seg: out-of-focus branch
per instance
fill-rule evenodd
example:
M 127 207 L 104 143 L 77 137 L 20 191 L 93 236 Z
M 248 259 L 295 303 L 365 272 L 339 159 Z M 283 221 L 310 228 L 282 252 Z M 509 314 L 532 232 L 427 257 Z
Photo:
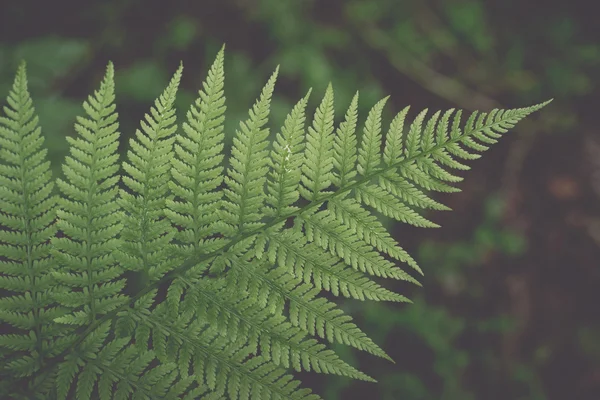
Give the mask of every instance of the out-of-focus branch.
M 473 111 L 483 109 L 506 108 L 496 100 L 480 92 L 471 89 L 457 80 L 446 76 L 434 70 L 426 63 L 419 60 L 417 55 L 409 49 L 391 40 L 385 32 L 371 24 L 363 24 L 355 27 L 362 40 L 370 47 L 383 52 L 392 66 L 412 80 L 420 84 L 427 90 L 455 104 L 461 108 Z M 540 123 L 544 126 L 544 118 L 535 122 L 530 119 L 523 120 L 517 128 L 521 132 L 511 147 L 505 165 L 502 182 L 501 193 L 509 200 L 513 199 L 518 182 L 518 178 L 525 159 L 535 140 L 535 134 L 540 128 Z
M 363 24 L 356 30 L 360 32 L 362 38 L 368 46 L 374 49 L 382 51 L 391 64 L 399 71 L 431 92 L 461 107 L 472 111 L 483 108 L 489 109 L 494 108 L 498 108 L 499 104 L 494 100 L 481 93 L 475 92 L 458 81 L 441 74 L 428 66 L 427 64 L 421 61 L 413 54 L 408 57 L 400 56 L 411 52 L 411 50 L 392 41 L 382 30 L 370 25 Z M 397 51 L 398 48 L 402 48 L 402 52 Z
M 111 35 L 113 32 L 118 31 L 118 27 L 122 25 L 120 19 L 135 4 L 134 0 L 122 0 L 116 4 L 112 4 L 108 7 L 100 6 L 96 10 L 96 12 L 105 14 L 105 26 L 99 35 L 90 38 L 87 44 L 87 50 L 84 56 L 79 62 L 74 64 L 67 72 L 50 87 L 49 92 L 56 96 L 60 96 L 92 65 L 96 62 L 99 54 L 109 45 L 110 41 L 114 39 Z
M 426 0 L 418 3 L 418 15 L 414 16 L 415 24 L 424 30 L 432 44 L 434 44 L 439 51 L 451 59 L 458 66 L 459 70 L 464 71 L 475 65 L 477 61 L 471 51 L 464 50 L 460 43 L 459 38 L 449 29 L 445 27 L 443 22 L 427 3 Z M 440 31 L 444 32 L 445 41 L 441 39 Z M 466 74 L 467 78 L 470 75 Z
M 450 29 L 446 27 L 444 21 L 432 10 L 432 6 L 426 1 L 419 2 L 418 13 L 415 17 L 415 24 L 420 27 L 431 42 L 440 52 L 451 59 L 456 65 L 461 74 L 461 78 L 467 81 L 471 84 L 477 85 L 479 92 L 486 92 L 488 96 L 496 92 L 506 85 L 499 72 L 494 61 L 486 60 L 488 64 L 485 69 L 485 77 L 479 72 L 476 66 L 482 62 L 481 57 L 478 58 L 476 54 L 466 46 L 461 46 L 462 40 Z M 495 78 L 490 82 L 490 76 Z M 439 34 L 443 31 L 443 35 Z

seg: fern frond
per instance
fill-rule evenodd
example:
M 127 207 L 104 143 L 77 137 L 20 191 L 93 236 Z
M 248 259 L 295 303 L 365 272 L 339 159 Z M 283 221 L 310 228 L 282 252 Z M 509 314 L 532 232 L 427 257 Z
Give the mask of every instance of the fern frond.
M 123 304 L 128 298 L 120 293 L 125 285 L 125 281 L 119 278 L 122 271 L 115 263 L 114 254 L 121 244 L 121 239 L 117 237 L 122 228 L 121 210 L 116 201 L 119 165 L 117 151 L 119 134 L 114 102 L 114 66 L 109 62 L 101 87 L 82 104 L 88 118 L 78 117 L 74 128 L 80 137 L 75 138 L 67 137 L 72 155 L 67 157 L 62 167 L 66 180 L 56 179 L 63 196 L 59 201 L 57 226 L 67 237 L 52 239 L 53 254 L 60 267 L 53 275 L 58 282 L 70 290 L 55 294 L 56 301 L 70 310 L 70 314 L 56 319 L 60 323 L 82 326 L 89 324 Z
M 312 339 L 307 339 L 306 332 L 285 321 L 286 317 L 275 311 L 279 308 L 267 300 L 266 293 L 258 287 L 252 287 L 242 291 L 238 287 L 234 290 L 227 286 L 227 281 L 210 281 L 199 279 L 180 279 L 186 285 L 186 297 L 181 306 L 186 310 L 193 311 L 200 320 L 207 321 L 216 329 L 224 333 L 234 342 L 241 337 L 248 341 L 247 345 L 252 354 L 258 354 L 259 344 L 261 354 L 271 358 L 274 363 L 288 368 L 291 366 L 297 371 L 304 369 L 308 371 L 312 369 L 318 372 L 339 374 L 357 379 L 372 381 L 374 380 L 344 362 L 334 353 L 323 345 Z M 235 268 L 244 268 L 244 264 L 239 259 L 233 262 Z M 220 319 L 219 315 L 228 315 L 228 319 Z
M 381 137 L 381 115 L 386 102 L 389 98 L 389 95 L 378 102 L 378 103 L 373 106 L 368 115 L 365 125 L 358 157 L 358 165 L 357 170 L 359 174 L 366 175 L 372 172 L 373 168 L 379 166 L 381 155 L 380 156 Z
M 339 223 L 344 224 L 346 228 L 356 232 L 356 236 L 360 239 L 395 259 L 406 263 L 422 274 L 422 272 L 414 260 L 389 234 L 385 228 L 377 218 L 362 208 L 358 202 L 351 198 L 343 199 L 334 198 L 328 202 L 328 207 Z M 416 282 L 408 274 L 404 274 L 399 268 L 397 273 L 389 276 L 394 278 Z
M 360 275 L 360 272 L 416 282 L 412 277 L 378 255 L 373 246 L 407 263 L 422 274 L 418 266 L 406 252 L 380 233 L 382 228 L 375 218 L 352 199 L 343 199 L 345 191 L 328 194 L 322 190 L 329 185 L 314 186 L 316 180 L 305 177 L 308 172 L 314 177 L 328 174 L 332 166 L 316 167 L 320 162 L 318 146 L 327 148 L 321 154 L 327 154 L 332 131 L 327 125 L 325 116 L 333 103 L 333 93 L 326 93 L 309 131 L 313 140 L 307 142 L 303 181 L 299 189 L 303 196 L 311 201 L 308 207 L 288 213 L 296 219 L 295 228 L 281 231 L 283 218 L 278 218 L 263 228 L 256 228 L 257 239 L 248 254 L 260 258 L 266 252 L 271 263 L 276 263 L 281 267 L 273 269 L 246 260 L 241 263 L 233 253 L 223 254 L 230 269 L 227 278 L 229 288 L 241 298 L 258 298 L 259 310 L 266 308 L 277 318 L 283 311 L 283 303 L 288 302 L 290 306 L 289 321 L 307 333 L 356 347 L 386 358 L 386 354 L 360 331 L 334 304 L 315 297 L 318 289 L 332 283 L 343 287 L 346 295 L 359 298 L 367 293 L 373 298 L 405 302 L 403 297 L 384 289 Z M 440 179 L 450 179 L 440 165 L 428 163 L 424 151 L 435 151 L 436 144 L 432 146 L 438 113 L 423 126 L 426 113 L 421 113 L 411 125 L 406 151 L 387 151 L 391 167 L 381 166 L 379 158 L 367 163 L 367 150 L 363 152 L 362 161 L 372 172 L 359 181 L 347 178 L 349 189 L 354 191 L 355 197 L 383 213 L 418 226 L 437 226 L 422 217 L 410 207 L 446 209 L 446 207 L 430 199 L 418 188 L 419 180 L 412 182 L 397 174 L 394 164 L 414 163 L 414 174 L 425 178 L 425 182 L 436 188 L 446 188 Z M 353 271 L 332 260 L 327 261 L 330 267 L 323 275 L 314 275 L 314 270 L 303 271 L 308 259 L 323 258 L 316 250 L 320 248 L 327 250 L 353 267 Z M 371 131 L 377 138 L 377 116 L 382 103 L 378 104 L 369 122 Z M 223 331 L 237 338 L 239 326 L 223 325 Z M 309 212 L 324 201 L 328 203 L 329 211 Z M 377 177 L 385 184 L 382 188 L 369 182 Z M 351 153 L 338 144 L 337 154 Z M 347 115 L 348 125 L 352 124 L 352 106 Z M 346 216 L 342 216 L 339 205 L 344 203 Z M 306 189 L 307 184 L 320 189 L 311 192 Z M 305 234 L 310 244 L 302 246 Z M 213 323 L 219 325 L 217 316 L 212 316 Z M 455 150 L 451 139 L 447 146 Z M 233 315 L 232 307 L 224 314 Z M 355 212 L 351 217 L 347 216 L 350 209 Z M 256 334 L 250 342 L 260 340 Z M 321 141 L 317 140 L 319 130 L 322 134 Z M 246 304 L 245 314 L 252 308 Z M 242 248 L 247 251 L 251 241 Z M 324 286 L 322 277 L 329 280 Z M 207 303 L 209 295 L 205 293 L 204 298 Z M 344 138 L 341 144 L 352 140 Z M 268 318 L 263 314 L 256 319 Z M 366 148 L 381 144 L 369 144 Z
M 319 399 L 285 372 L 289 369 L 331 373 L 369 381 L 374 379 L 348 365 L 322 342 L 341 343 L 390 359 L 335 303 L 319 296 L 321 290 L 360 300 L 407 302 L 406 298 L 385 288 L 368 275 L 420 283 L 381 252 L 423 274 L 414 259 L 393 240 L 374 212 L 420 227 L 437 227 L 418 210 L 448 210 L 431 197 L 430 191 L 454 192 L 461 179 L 453 170 L 468 170 L 465 161 L 476 159 L 520 120 L 548 103 L 519 109 L 471 113 L 463 125 L 460 110 L 435 111 L 429 118 L 425 109 L 408 122 L 408 106 L 394 117 L 383 140 L 381 116 L 387 97 L 376 103 L 367 116 L 359 146 L 356 139 L 358 92 L 353 98 L 340 126 L 334 127 L 334 90 L 330 83 L 304 137 L 305 114 L 309 93 L 293 107 L 268 151 L 270 103 L 278 70 L 273 73 L 234 136 L 229 170 L 223 171 L 224 78 L 222 48 L 178 134 L 173 106 L 182 72 L 181 65 L 131 141 L 123 181 L 129 190 L 118 191 L 118 126 L 114 103 L 113 65 L 109 63 L 100 88 L 83 104 L 88 118 L 78 118 L 75 128 L 80 137 L 68 139 L 71 154 L 63 166 L 65 180 L 57 180 L 64 198 L 58 200 L 57 221 L 53 226 L 54 208 L 48 165 L 27 89 L 24 66 L 19 70 L 5 109 L 8 118 L 0 118 L 0 222 L 10 230 L 0 231 L 0 253 L 9 260 L 0 264 L 0 286 L 10 292 L 0 300 L 0 317 L 15 331 L 0 337 L 0 353 L 3 357 L 0 389 L 15 399 L 59 398 L 140 399 L 166 398 L 205 399 Z M 125 271 L 141 279 L 141 287 L 125 296 Z M 53 237 L 57 227 L 65 237 Z M 53 250 L 44 242 L 52 238 Z M 297 203 L 301 196 L 308 204 Z
M 334 120 L 334 94 L 332 85 L 330 83 L 327 88 L 323 99 L 316 111 L 314 116 L 312 125 L 308 129 L 305 151 L 305 162 L 302 166 L 302 185 L 299 187 L 301 196 L 310 201 L 315 201 L 328 193 L 324 190 L 331 185 L 333 162 L 333 145 L 334 139 L 333 132 L 334 128 L 333 124 Z
M 123 219 L 124 227 L 121 236 L 123 243 L 117 253 L 121 266 L 127 271 L 141 271 L 138 284 L 143 288 L 150 281 L 156 281 L 177 265 L 177 259 L 172 259 L 169 246 L 175 234 L 175 230 L 163 213 L 168 189 L 168 183 L 171 177 L 169 173 L 172 157 L 173 135 L 177 129 L 175 111 L 173 105 L 184 67 L 180 65 L 169 84 L 141 123 L 142 131 L 136 130 L 137 140 L 131 138 L 130 145 L 132 149 L 128 153 L 129 162 L 123 161 L 123 169 L 128 173 L 121 178 L 132 193 L 120 190 L 119 204 L 129 214 Z
M 269 234 L 269 247 L 267 252 L 270 262 L 287 268 L 289 273 L 301 279 L 308 284 L 312 282 L 317 289 L 324 289 L 330 291 L 337 296 L 341 295 L 361 300 L 369 299 L 383 301 L 409 301 L 405 297 L 392 292 L 382 287 L 346 265 L 314 243 L 308 243 L 302 232 L 287 230 L 280 233 Z M 409 275 L 398 269 L 398 274 L 391 277 L 401 276 L 406 280 L 419 284 Z M 383 238 L 376 238 L 376 244 L 390 245 L 383 234 Z M 377 275 L 378 270 L 372 272 Z
M 224 190 L 225 198 L 222 204 L 224 209 L 221 216 L 223 222 L 230 225 L 235 233 L 240 233 L 248 229 L 260 227 L 261 211 L 265 199 L 264 185 L 268 168 L 268 152 L 266 148 L 268 144 L 267 138 L 270 131 L 263 126 L 267 123 L 270 107 L 270 103 L 279 68 L 271 75 L 260 96 L 249 113 L 249 118 L 244 122 L 240 122 L 240 127 L 234 138 L 230 161 L 231 167 L 227 172 L 225 179 L 227 186 Z
M 290 309 L 288 318 L 291 324 L 314 336 L 316 335 L 332 343 L 336 342 L 349 345 L 390 360 L 389 356 L 352 322 L 352 318 L 343 314 L 343 311 L 336 307 L 335 303 L 329 301 L 323 298 L 317 298 L 319 290 L 309 284 L 304 283 L 283 268 L 273 268 L 267 271 L 264 265 L 251 263 L 239 264 L 234 264 L 228 276 L 229 282 L 236 282 L 236 290 L 243 290 L 245 286 L 253 285 L 270 304 L 279 304 L 278 309 L 274 310 L 275 314 L 282 312 L 283 301 L 287 301 Z
M 278 217 L 298 210 L 293 204 L 299 197 L 298 187 L 301 177 L 300 169 L 303 161 L 304 135 L 305 107 L 312 90 L 310 90 L 305 97 L 298 102 L 287 116 L 280 133 L 277 134 L 273 149 L 271 153 L 270 162 L 271 171 L 267 183 L 268 193 L 266 197 L 265 215 L 272 217 Z
M 121 315 L 136 323 L 135 336 L 136 345 L 145 349 L 152 342 L 153 351 L 162 363 L 174 363 L 181 377 L 186 379 L 190 377 L 202 387 L 207 387 L 214 398 L 221 398 L 227 392 L 231 399 L 247 399 L 251 393 L 253 398 L 278 398 L 319 399 L 306 390 L 296 392 L 292 390 L 298 385 L 298 381 L 289 382 L 290 377 L 285 375 L 283 369 L 279 368 L 265 357 L 253 357 L 248 359 L 252 345 L 247 343 L 245 335 L 240 335 L 233 339 L 229 336 L 223 336 L 219 324 L 210 323 L 188 307 L 183 306 L 186 310 L 174 315 L 165 303 L 158 305 L 152 313 L 147 312 L 148 305 L 142 303 L 155 297 L 157 291 L 153 291 L 126 313 Z M 194 292 L 203 291 L 210 282 L 201 282 L 198 287 L 194 287 Z M 185 301 L 190 302 L 193 297 L 187 297 Z M 264 371 L 269 371 L 269 375 L 265 376 Z M 219 310 L 211 310 L 212 313 Z
M 0 117 L 0 225 L 8 229 L 0 229 L 0 256 L 6 259 L 0 263 L 0 288 L 7 291 L 0 300 L 0 320 L 11 325 L 0 337 L 0 375 L 9 373 L 16 377 L 32 376 L 43 364 L 45 358 L 50 356 L 61 328 L 52 321 L 63 313 L 52 299 L 52 292 L 58 290 L 50 272 L 53 266 L 48 240 L 55 235 L 56 228 L 53 224 L 56 213 L 55 207 L 57 199 L 52 193 L 54 184 L 51 180 L 50 162 L 46 161 L 47 149 L 41 149 L 44 142 L 28 89 L 25 62 L 19 67 L 4 110 L 5 117 Z
M 176 134 L 175 153 L 172 159 L 172 171 L 173 180 L 168 183 L 176 199 L 167 199 L 165 213 L 170 221 L 182 228 L 175 236 L 180 243 L 177 247 L 178 254 L 189 257 L 199 251 L 209 253 L 223 242 L 206 239 L 213 234 L 224 231 L 226 227 L 218 218 L 218 211 L 223 192 L 215 190 L 223 182 L 223 154 L 225 98 L 223 93 L 224 81 L 224 47 L 219 52 L 210 70 L 197 99 L 187 113 L 183 128 L 185 135 Z
M 151 367 L 152 363 L 158 361 L 155 352 L 130 343 L 131 338 L 119 338 L 112 340 L 108 340 L 110 323 L 103 323 L 96 329 L 70 353 L 66 356 L 64 361 L 58 366 L 56 374 L 56 396 L 59 400 L 68 398 L 73 394 L 79 399 L 93 398 L 93 394 L 102 400 L 113 399 L 179 399 L 190 388 L 194 394 L 201 394 L 207 391 L 205 387 L 197 386 L 193 388 L 194 380 L 185 378 L 175 383 L 178 375 L 177 366 L 173 363 L 165 363 Z
M 357 112 L 359 95 L 358 91 L 354 96 L 348 109 L 345 116 L 345 120 L 341 123 L 336 131 L 334 146 L 334 171 L 332 181 L 335 185 L 341 188 L 346 186 L 347 182 L 356 176 L 355 165 L 357 159 L 356 150 L 356 136 L 355 132 L 357 124 Z

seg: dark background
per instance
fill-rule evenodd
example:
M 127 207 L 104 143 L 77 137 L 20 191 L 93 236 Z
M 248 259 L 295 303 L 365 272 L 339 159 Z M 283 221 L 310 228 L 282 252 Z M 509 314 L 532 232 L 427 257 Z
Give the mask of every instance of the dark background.
M 281 65 L 272 111 L 273 128 L 279 126 L 291 106 L 312 86 L 311 106 L 316 106 L 330 80 L 334 85 L 338 121 L 356 90 L 360 90 L 360 123 L 377 100 L 390 93 L 384 122 L 406 105 L 412 105 L 411 117 L 426 106 L 431 110 L 459 107 L 467 110 L 524 107 L 554 97 L 554 102 L 522 123 L 466 171 L 461 193 L 436 197 L 454 211 L 427 215 L 444 228 L 434 230 L 387 224 L 402 246 L 414 255 L 425 271 L 424 288 L 387 284 L 414 300 L 413 306 L 344 301 L 365 331 L 393 357 L 395 364 L 338 346 L 341 356 L 380 381 L 377 385 L 303 372 L 299 377 L 327 399 L 488 400 L 524 399 L 541 400 L 600 399 L 600 137 L 598 130 L 600 59 L 600 31 L 595 3 L 588 0 L 534 2 L 530 0 L 453 0 L 287 1 L 283 0 L 125 1 L 34 1 L 2 2 L 0 9 L 0 95 L 5 98 L 20 60 L 27 60 L 30 88 L 42 123 L 55 173 L 61 176 L 60 164 L 67 151 L 66 135 L 73 135 L 74 116 L 81 113 L 81 101 L 98 85 L 109 59 L 116 64 L 117 104 L 122 132 L 122 150 L 155 97 L 159 96 L 181 59 L 186 67 L 177 103 L 181 117 L 194 98 L 219 48 L 226 42 L 227 135 L 229 140 L 277 63 Z

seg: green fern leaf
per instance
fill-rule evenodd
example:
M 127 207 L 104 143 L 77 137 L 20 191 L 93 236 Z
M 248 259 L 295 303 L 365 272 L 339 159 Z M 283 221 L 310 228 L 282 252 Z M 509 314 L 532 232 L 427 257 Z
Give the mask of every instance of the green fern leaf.
M 71 154 L 63 166 L 65 180 L 57 180 L 62 195 L 56 211 L 45 150 L 27 88 L 24 64 L 19 69 L 0 123 L 0 223 L 9 229 L 0 231 L 0 254 L 9 260 L 0 263 L 0 288 L 14 292 L 0 299 L 0 318 L 13 330 L 0 337 L 2 390 L 13 399 L 53 398 L 146 399 L 320 399 L 287 373 L 289 369 L 334 374 L 370 381 L 374 379 L 344 362 L 321 341 L 345 344 L 383 358 L 390 359 L 335 303 L 319 296 L 321 291 L 361 300 L 409 302 L 372 279 L 371 275 L 419 283 L 400 266 L 383 257 L 381 252 L 423 274 L 414 259 L 392 239 L 375 212 L 418 227 L 438 227 L 418 210 L 449 210 L 432 198 L 431 191 L 454 192 L 461 179 L 453 170 L 468 170 L 465 160 L 475 160 L 520 120 L 548 103 L 519 109 L 471 113 L 463 125 L 461 110 L 436 111 L 429 118 L 425 109 L 409 123 L 407 106 L 391 120 L 384 142 L 381 116 L 387 97 L 375 104 L 366 118 L 360 145 L 356 141 L 358 93 L 353 97 L 341 125 L 334 127 L 334 90 L 330 83 L 305 135 L 304 123 L 309 93 L 292 108 L 269 150 L 267 122 L 278 68 L 273 74 L 234 136 L 229 169 L 224 171 L 224 47 L 219 53 L 179 133 L 173 105 L 182 73 L 181 65 L 136 132 L 123 167 L 126 190 L 118 190 L 118 125 L 114 102 L 113 66 L 109 63 L 100 88 L 83 104 L 88 118 L 78 118 L 75 128 L 80 137 L 68 139 Z M 126 275 L 140 286 L 127 294 Z M 54 237 L 58 228 L 64 237 Z
M 224 222 L 232 226 L 235 232 L 239 233 L 245 230 L 258 227 L 262 225 L 259 221 L 261 217 L 261 210 L 265 196 L 264 190 L 265 176 L 268 170 L 267 148 L 268 143 L 267 139 L 269 132 L 268 128 L 263 128 L 268 119 L 270 103 L 279 68 L 277 68 L 263 89 L 260 97 L 249 112 L 249 118 L 244 122 L 240 122 L 240 128 L 237 132 L 231 152 L 230 162 L 232 166 L 225 179 L 227 186 L 224 190 L 226 199 L 222 204 L 224 209 L 221 217 Z
M 149 281 L 155 281 L 161 278 L 171 269 L 177 266 L 177 259 L 172 260 L 169 246 L 175 234 L 175 230 L 163 212 L 170 179 L 170 170 L 172 155 L 173 135 L 177 129 L 175 113 L 173 106 L 183 67 L 180 66 L 162 95 L 157 99 L 154 106 L 141 122 L 143 132 L 139 130 L 136 131 L 137 140 L 131 139 L 130 144 L 133 150 L 128 153 L 129 162 L 123 162 L 123 168 L 128 175 L 123 176 L 123 181 L 132 193 L 121 190 L 119 203 L 128 214 L 124 220 L 124 228 L 121 234 L 123 243 L 117 254 L 122 268 L 131 271 L 140 271 L 139 285 L 144 288 Z
M 4 110 L 6 117 L 0 117 L 0 217 L 0 224 L 7 228 L 0 231 L 0 256 L 7 258 L 0 265 L 0 288 L 14 293 L 0 299 L 0 320 L 9 324 L 11 328 L 6 334 L 0 335 L 1 374 L 11 373 L 18 377 L 31 376 L 42 367 L 45 358 L 50 356 L 49 349 L 56 344 L 56 337 L 62 330 L 52 321 L 64 313 L 53 301 L 51 292 L 58 291 L 51 273 L 53 265 L 48 240 L 56 233 L 54 222 L 57 197 L 51 193 L 54 185 L 51 179 L 50 162 L 46 161 L 47 149 L 40 149 L 44 142 L 27 85 L 26 66 L 22 63 L 18 70 Z
M 334 139 L 333 132 L 334 128 L 333 124 L 334 116 L 334 92 L 331 84 L 328 85 L 324 98 L 315 113 L 312 126 L 308 128 L 308 132 L 305 153 L 305 162 L 302 168 L 302 182 L 303 186 L 300 186 L 300 194 L 307 200 L 314 201 L 326 194 L 325 190 L 331 184 L 333 163 L 333 145 Z
M 222 171 L 224 130 L 225 98 L 223 94 L 224 78 L 223 66 L 224 58 L 224 47 L 218 54 L 209 72 L 198 99 L 190 108 L 186 116 L 187 120 L 183 125 L 184 135 L 176 133 L 175 153 L 172 159 L 172 170 L 173 180 L 169 182 L 169 187 L 177 199 L 167 199 L 165 213 L 171 222 L 183 228 L 176 234 L 176 239 L 181 243 L 177 248 L 177 253 L 188 257 L 195 252 L 203 251 L 210 254 L 215 245 L 223 245 L 218 241 L 209 241 L 208 237 L 214 233 L 224 231 L 226 227 L 218 218 L 217 212 L 223 192 L 215 190 L 223 181 Z
M 345 120 L 340 125 L 336 131 L 334 146 L 334 159 L 333 161 L 335 169 L 332 180 L 335 185 L 339 187 L 345 187 L 347 182 L 356 176 L 355 165 L 357 159 L 356 150 L 356 136 L 355 132 L 357 123 L 358 91 L 353 98 L 345 116 Z
M 381 115 L 386 102 L 389 98 L 388 96 L 379 101 L 370 111 L 365 124 L 365 127 L 358 158 L 358 174 L 365 175 L 372 173 L 374 169 L 379 166 L 381 157 L 380 152 L 380 144 L 382 139 L 381 132 Z
M 70 314 L 56 319 L 57 322 L 79 326 L 85 326 L 122 305 L 126 299 L 121 293 L 126 282 L 119 278 L 121 271 L 114 261 L 114 252 L 120 247 L 121 241 L 116 235 L 122 230 L 119 206 L 116 201 L 118 174 L 118 125 L 114 102 L 114 66 L 109 62 L 103 82 L 99 89 L 82 104 L 89 118 L 78 117 L 75 129 L 81 137 L 67 139 L 71 147 L 71 156 L 67 157 L 62 169 L 68 181 L 56 179 L 63 196 L 59 201 L 57 226 L 67 237 L 52 239 L 54 257 L 60 264 L 61 268 L 53 273 L 55 280 L 71 290 L 55 294 L 56 301 L 71 310 Z
M 265 216 L 277 217 L 297 211 L 297 207 L 292 206 L 299 197 L 297 188 L 301 178 L 300 169 L 303 161 L 304 137 L 305 110 L 311 91 L 309 91 L 306 96 L 299 101 L 287 117 L 281 130 L 281 134 L 277 134 L 273 150 L 271 151 L 270 164 L 272 171 L 267 182 L 269 192 L 266 197 Z

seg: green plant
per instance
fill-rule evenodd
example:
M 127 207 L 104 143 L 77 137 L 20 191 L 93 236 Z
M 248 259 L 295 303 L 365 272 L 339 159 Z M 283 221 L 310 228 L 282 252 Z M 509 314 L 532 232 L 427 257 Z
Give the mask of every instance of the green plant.
M 377 103 L 368 114 L 359 147 L 356 134 L 358 94 L 354 96 L 343 122 L 334 130 L 333 87 L 329 85 L 305 137 L 304 123 L 309 93 L 295 105 L 269 149 L 267 119 L 278 69 L 273 74 L 234 137 L 227 171 L 223 165 L 225 99 L 222 48 L 179 132 L 173 105 L 182 74 L 182 65 L 141 123 L 120 176 L 117 151 L 119 134 L 114 102 L 113 65 L 109 64 L 99 89 L 83 104 L 87 117 L 77 117 L 77 138 L 68 138 L 71 154 L 63 164 L 64 179 L 57 179 L 60 195 L 55 195 L 38 121 L 28 92 L 25 65 L 20 65 L 0 123 L 0 221 L 7 229 L 1 232 L 0 286 L 5 291 L 0 302 L 0 317 L 11 331 L 0 337 L 2 393 L 14 399 L 53 398 L 229 398 L 319 399 L 286 373 L 289 368 L 342 375 L 357 379 L 375 381 L 343 361 L 314 337 L 345 344 L 384 358 L 390 357 L 360 330 L 333 302 L 317 296 L 322 289 L 350 298 L 403 302 L 407 298 L 384 288 L 365 275 L 419 282 L 378 252 L 404 262 L 421 273 L 419 266 L 391 237 L 367 206 L 386 216 L 420 227 L 437 227 L 412 209 L 448 209 L 425 194 L 425 190 L 451 192 L 459 190 L 448 184 L 461 181 L 446 169 L 469 169 L 456 159 L 474 159 L 521 119 L 548 103 L 525 108 L 471 114 L 461 129 L 461 111 L 437 112 L 427 120 L 425 109 L 404 129 L 408 107 L 396 115 L 390 126 L 381 155 L 382 136 L 381 115 L 387 97 Z

